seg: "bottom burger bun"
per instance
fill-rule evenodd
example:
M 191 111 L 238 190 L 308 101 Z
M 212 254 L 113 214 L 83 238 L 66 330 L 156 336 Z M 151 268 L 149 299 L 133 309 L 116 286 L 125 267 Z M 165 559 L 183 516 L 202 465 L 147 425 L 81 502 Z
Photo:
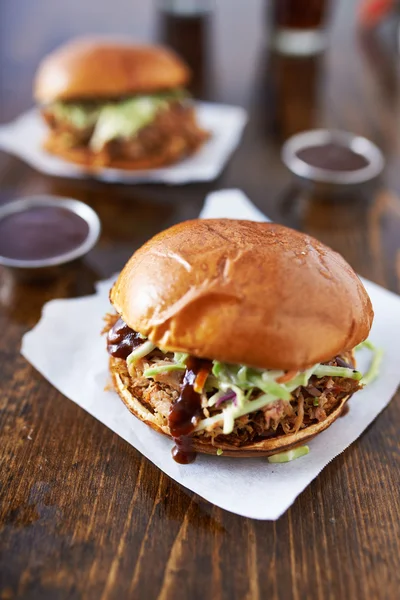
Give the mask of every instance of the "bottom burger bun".
M 253 442 L 239 446 L 219 440 L 214 444 L 212 438 L 205 435 L 192 437 L 192 447 L 195 452 L 214 455 L 223 451 L 223 456 L 228 456 L 240 458 L 248 458 L 258 456 L 269 456 L 289 450 L 305 444 L 317 435 L 326 429 L 338 418 L 342 415 L 346 403 L 352 395 L 348 395 L 340 399 L 332 411 L 323 421 L 312 424 L 292 434 L 285 434 Z M 114 388 L 130 412 L 140 420 L 159 433 L 163 434 L 172 439 L 168 426 L 160 424 L 155 414 L 140 401 L 128 388 L 126 381 L 128 374 L 121 374 L 120 367 L 120 360 L 110 357 L 109 367 Z

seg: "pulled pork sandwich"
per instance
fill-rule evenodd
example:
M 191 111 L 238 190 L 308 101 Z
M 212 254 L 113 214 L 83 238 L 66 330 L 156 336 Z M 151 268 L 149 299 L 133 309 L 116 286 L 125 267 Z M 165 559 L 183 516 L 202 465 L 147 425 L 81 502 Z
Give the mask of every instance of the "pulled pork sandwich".
M 175 439 L 174 458 L 180 462 L 191 462 L 197 452 L 244 457 L 276 454 L 299 446 L 325 429 L 342 414 L 349 397 L 362 386 L 361 375 L 355 368 L 354 347 L 367 338 L 373 319 L 371 302 L 359 278 L 341 256 L 311 237 L 276 224 L 224 219 L 187 221 L 158 234 L 135 253 L 124 268 L 110 293 L 110 299 L 117 313 L 106 317 L 107 344 L 114 387 L 131 412 L 154 429 Z
M 36 77 L 34 89 L 35 100 L 41 105 L 42 114 L 49 128 L 49 134 L 44 145 L 48 152 L 58 155 L 67 160 L 89 166 L 108 166 L 126 169 L 149 169 L 173 163 L 195 152 L 208 137 L 208 133 L 201 129 L 197 122 L 194 106 L 184 88 L 190 77 L 189 69 L 177 55 L 167 48 L 87 38 L 81 38 L 68 43 L 46 57 L 40 65 Z

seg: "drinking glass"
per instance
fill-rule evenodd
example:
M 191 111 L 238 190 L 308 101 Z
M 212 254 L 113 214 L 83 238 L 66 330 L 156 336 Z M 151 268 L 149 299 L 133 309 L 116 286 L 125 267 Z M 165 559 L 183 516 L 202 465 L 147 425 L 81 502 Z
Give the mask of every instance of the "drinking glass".
M 307 56 L 319 53 L 327 47 L 327 31 L 326 26 L 331 4 L 330 0 L 270 0 L 269 4 L 272 29 L 272 47 L 278 52 L 289 55 Z

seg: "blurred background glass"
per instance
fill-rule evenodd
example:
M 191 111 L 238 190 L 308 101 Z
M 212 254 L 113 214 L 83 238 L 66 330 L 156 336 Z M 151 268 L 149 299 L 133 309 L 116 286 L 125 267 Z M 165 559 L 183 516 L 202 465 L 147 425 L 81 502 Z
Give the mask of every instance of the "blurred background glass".
M 318 122 L 318 117 L 320 86 L 323 69 L 323 61 L 319 55 L 299 58 L 277 54 L 266 49 L 261 61 L 260 108 L 264 106 L 265 128 L 267 135 L 271 136 L 278 141 L 283 141 L 294 134 L 305 130 L 314 128 Z M 266 104 L 269 110 L 265 110 Z
M 330 0 L 270 0 L 271 45 L 275 50 L 284 54 L 306 56 L 321 52 L 327 45 L 327 20 L 331 4 Z
M 158 36 L 159 40 L 172 48 L 185 59 L 192 71 L 192 78 L 188 88 L 194 95 L 200 98 L 206 98 L 210 90 L 211 76 L 209 66 L 211 34 L 210 30 L 212 17 L 212 11 L 214 4 L 213 0 L 158 0 Z

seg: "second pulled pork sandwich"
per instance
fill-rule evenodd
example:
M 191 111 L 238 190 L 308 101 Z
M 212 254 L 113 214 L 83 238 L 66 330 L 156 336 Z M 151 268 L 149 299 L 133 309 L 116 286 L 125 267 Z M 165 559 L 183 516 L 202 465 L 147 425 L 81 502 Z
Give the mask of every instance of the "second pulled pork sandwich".
M 173 163 L 196 152 L 209 136 L 198 124 L 195 109 L 185 88 L 190 78 L 190 71 L 184 62 L 172 51 L 164 47 L 152 45 L 139 45 L 124 41 L 114 41 L 98 38 L 78 38 L 66 44 L 46 57 L 39 66 L 35 79 L 34 94 L 49 129 L 48 135 L 44 145 L 48 152 L 58 155 L 66 160 L 88 166 L 105 166 L 127 169 L 145 169 L 159 167 Z
M 191 462 L 197 452 L 243 457 L 275 454 L 301 445 L 325 429 L 340 416 L 348 400 L 360 387 L 361 374 L 355 368 L 354 348 L 368 337 L 373 318 L 371 302 L 359 278 L 341 256 L 313 238 L 276 224 L 224 219 L 186 221 L 158 234 L 135 253 L 124 268 L 109 295 L 117 314 L 108 315 L 106 328 L 111 373 L 115 389 L 131 412 L 157 431 L 175 438 L 174 458 L 180 462 Z

